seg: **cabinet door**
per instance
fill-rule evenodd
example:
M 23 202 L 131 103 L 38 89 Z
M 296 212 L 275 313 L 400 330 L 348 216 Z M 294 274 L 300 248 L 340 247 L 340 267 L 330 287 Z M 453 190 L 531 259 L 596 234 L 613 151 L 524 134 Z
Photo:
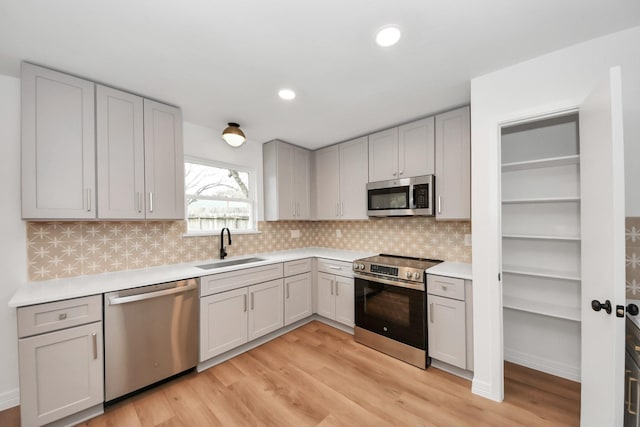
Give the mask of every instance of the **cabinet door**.
M 367 200 L 366 185 L 368 181 L 368 141 L 367 137 L 362 137 L 351 141 L 340 144 L 340 209 L 341 219 L 367 219 Z
M 331 274 L 319 272 L 317 276 L 318 279 L 317 284 L 317 314 L 333 320 L 335 320 L 335 276 Z
M 22 151 L 21 155 L 22 169 L 22 217 L 26 219 L 79 219 L 96 218 L 95 159 L 94 86 L 91 82 L 23 62 L 21 83 L 22 87 Z
M 276 142 L 277 162 L 277 172 L 276 176 L 277 184 L 277 203 L 278 209 L 277 216 L 269 219 L 281 220 L 295 219 L 296 207 L 293 192 L 294 168 L 293 170 L 294 147 L 288 144 Z
M 248 307 L 247 288 L 242 288 L 201 298 L 200 303 L 200 358 L 201 362 L 247 342 L 247 315 Z
M 368 136 L 369 152 L 369 182 L 388 180 L 397 178 L 398 166 L 398 127 L 373 134 Z
M 470 127 L 469 106 L 436 116 L 436 157 L 435 168 L 436 180 L 435 184 L 436 198 L 436 219 L 450 220 L 455 219 L 470 219 L 470 159 L 471 155 L 470 140 Z
M 434 163 L 435 149 L 435 144 L 434 117 L 430 117 L 414 122 L 399 127 L 399 136 L 398 155 L 399 167 L 398 176 L 402 178 L 433 174 L 435 169 Z
M 336 284 L 335 289 L 336 297 L 335 306 L 335 320 L 350 327 L 354 327 L 354 279 L 340 276 L 335 276 Z
M 313 313 L 312 300 L 312 287 L 311 272 L 289 277 L 284 279 L 284 324 L 288 325 L 309 316 Z
M 433 358 L 461 368 L 466 370 L 466 328 L 465 305 L 464 301 L 455 300 L 441 297 L 429 294 L 427 298 L 428 302 L 428 354 Z
M 102 219 L 145 219 L 144 194 L 144 139 L 143 116 L 143 98 L 114 89 L 98 85 L 96 91 L 96 129 L 98 201 L 98 217 Z
M 28 426 L 43 425 L 81 411 L 103 402 L 103 350 L 102 321 L 19 340 L 19 354 L 20 396 L 22 425 Z
M 146 207 L 146 219 L 184 219 L 185 210 L 182 118 L 181 111 L 177 108 L 144 99 L 144 136 Z
M 310 205 L 310 164 L 311 156 L 309 151 L 296 147 L 293 151 L 293 179 L 291 183 L 293 187 L 292 191 L 295 204 L 295 215 L 296 219 L 307 220 L 311 218 Z
M 338 219 L 340 212 L 340 166 L 340 151 L 339 146 L 333 146 L 316 151 L 315 155 L 316 191 L 316 215 L 318 220 L 331 220 Z
M 250 307 L 248 318 L 248 335 L 250 341 L 267 334 L 280 328 L 284 325 L 283 318 L 283 279 L 279 279 L 251 286 L 248 289 L 249 293 Z

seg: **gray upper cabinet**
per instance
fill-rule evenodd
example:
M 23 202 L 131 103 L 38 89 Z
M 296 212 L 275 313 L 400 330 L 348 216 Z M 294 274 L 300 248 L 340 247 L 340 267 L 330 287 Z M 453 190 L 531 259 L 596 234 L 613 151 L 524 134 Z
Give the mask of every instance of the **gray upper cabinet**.
M 398 127 L 378 132 L 369 136 L 369 182 L 381 181 L 425 175 L 434 174 L 434 143 L 434 117 L 429 117 Z
M 311 154 L 308 150 L 275 140 L 263 145 L 263 159 L 265 214 L 265 220 L 269 221 L 282 220 L 306 220 L 311 218 L 310 187 L 310 172 Z
M 31 64 L 23 63 L 22 74 L 22 215 L 24 219 L 149 219 L 156 220 L 184 219 L 184 167 L 181 111 L 177 108 Z
M 96 92 L 96 101 L 97 117 L 96 122 L 97 134 L 98 214 L 101 219 L 145 219 L 144 157 L 143 98 L 122 91 L 98 85 Z
M 95 125 L 94 83 L 24 62 L 22 68 L 22 206 L 22 218 L 27 219 L 96 219 Z
M 447 112 L 436 116 L 436 160 L 435 164 L 436 180 L 435 184 L 436 198 L 436 220 L 466 220 L 471 218 L 470 205 L 470 193 L 471 189 L 470 170 L 471 147 L 470 136 L 470 111 L 469 106 Z
M 184 219 L 185 210 L 184 195 L 184 168 L 182 130 L 182 117 L 180 109 L 153 101 L 144 99 L 144 126 L 146 209 L 146 219 Z
M 316 212 L 318 220 L 367 219 L 366 198 L 366 185 L 368 177 L 368 148 L 367 137 L 361 137 L 354 140 L 319 150 L 315 152 L 316 169 Z

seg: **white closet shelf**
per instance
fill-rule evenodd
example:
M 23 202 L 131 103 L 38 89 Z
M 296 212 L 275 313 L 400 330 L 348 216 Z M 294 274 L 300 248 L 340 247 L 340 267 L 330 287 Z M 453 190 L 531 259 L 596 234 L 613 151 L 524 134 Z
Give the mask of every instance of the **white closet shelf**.
M 501 204 L 514 204 L 537 203 L 553 203 L 576 202 L 580 202 L 580 196 L 572 196 L 570 197 L 557 197 L 535 198 L 509 199 L 503 199 Z
M 514 171 L 550 167 L 570 165 L 575 164 L 579 164 L 580 160 L 580 155 L 572 155 L 566 156 L 540 159 L 508 163 L 502 164 L 502 172 Z
M 541 315 L 579 322 L 581 321 L 581 313 L 579 308 L 559 305 L 550 303 L 529 300 L 503 295 L 503 307 L 510 309 L 528 312 Z
M 551 278 L 567 280 L 580 281 L 580 273 L 539 268 L 503 265 L 502 271 L 503 273 L 514 274 L 537 277 Z
M 570 236 L 561 236 L 539 235 L 532 235 L 510 234 L 503 234 L 502 238 L 511 239 L 536 240 L 546 240 L 569 241 L 581 241 L 580 237 Z

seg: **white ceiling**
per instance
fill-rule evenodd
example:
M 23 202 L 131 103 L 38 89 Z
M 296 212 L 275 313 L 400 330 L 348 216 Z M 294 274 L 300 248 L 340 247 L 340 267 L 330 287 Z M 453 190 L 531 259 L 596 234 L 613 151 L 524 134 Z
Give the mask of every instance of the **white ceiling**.
M 261 143 L 276 138 L 314 149 L 469 102 L 469 79 L 575 43 L 640 24 L 640 1 L 636 0 L 287 0 L 0 0 L 0 74 L 19 76 L 19 61 L 28 60 L 180 106 L 186 121 L 222 130 L 228 121 L 238 121 L 252 143 Z M 374 45 L 374 31 L 386 24 L 397 24 L 404 32 L 398 45 L 383 49 Z M 299 95 L 293 102 L 281 101 L 276 94 L 280 87 L 291 87 Z

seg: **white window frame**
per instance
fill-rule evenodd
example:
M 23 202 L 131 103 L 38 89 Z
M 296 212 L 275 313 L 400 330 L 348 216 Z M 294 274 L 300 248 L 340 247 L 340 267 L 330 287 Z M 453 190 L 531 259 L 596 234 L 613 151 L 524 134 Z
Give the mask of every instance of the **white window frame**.
M 250 207 L 249 220 L 251 227 L 246 229 L 230 229 L 235 234 L 256 234 L 260 232 L 257 229 L 257 201 L 256 192 L 257 182 L 256 171 L 254 168 L 222 162 L 205 158 L 190 156 L 184 156 L 183 161 L 197 164 L 219 168 L 235 170 L 241 172 L 248 173 L 249 195 L 248 199 L 238 198 L 229 198 L 201 197 L 204 199 L 229 201 L 250 202 Z M 216 235 L 220 233 L 222 229 L 201 231 L 188 229 L 188 211 L 186 187 L 185 181 L 184 196 L 185 219 L 187 222 L 187 229 L 184 237 L 197 236 L 201 236 Z

